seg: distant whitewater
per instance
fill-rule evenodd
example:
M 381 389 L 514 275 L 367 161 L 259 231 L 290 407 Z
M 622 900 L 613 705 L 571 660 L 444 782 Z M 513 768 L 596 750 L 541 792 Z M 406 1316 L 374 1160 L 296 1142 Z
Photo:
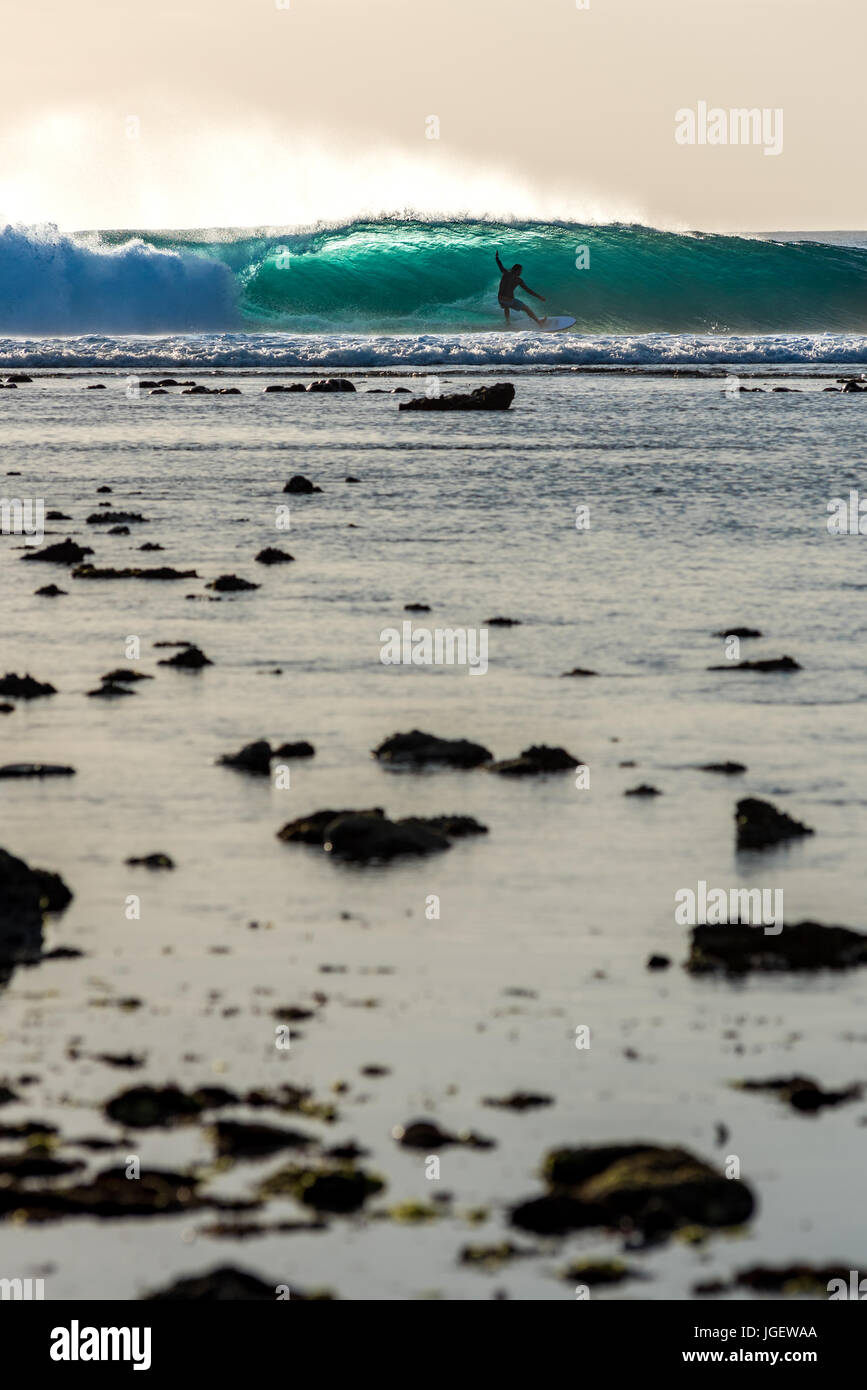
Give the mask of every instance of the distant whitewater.
M 840 360 L 838 337 L 858 361 L 867 329 L 867 245 L 813 239 L 800 241 L 663 232 L 639 226 L 526 222 L 436 221 L 381 219 L 279 234 L 236 231 L 60 234 L 55 228 L 0 230 L 0 334 L 9 338 L 209 334 L 233 336 L 232 364 L 266 365 L 266 336 L 287 365 L 304 365 L 309 356 L 288 342 L 312 334 L 345 345 L 346 337 L 446 337 L 460 360 L 479 361 L 471 340 L 478 334 L 493 335 L 490 361 L 585 361 L 588 339 L 678 337 L 682 352 L 671 343 L 628 350 L 627 341 L 605 349 L 633 361 L 707 356 L 706 342 L 734 335 L 747 343 L 739 351 L 772 353 L 774 360 Z M 528 283 L 545 295 L 550 311 L 575 315 L 576 331 L 531 350 L 521 338 L 502 336 L 494 249 L 509 263 L 522 261 Z M 382 353 L 410 362 L 414 352 L 394 344 Z M 221 365 L 218 346 L 204 355 Z M 432 360 L 423 346 L 416 361 Z

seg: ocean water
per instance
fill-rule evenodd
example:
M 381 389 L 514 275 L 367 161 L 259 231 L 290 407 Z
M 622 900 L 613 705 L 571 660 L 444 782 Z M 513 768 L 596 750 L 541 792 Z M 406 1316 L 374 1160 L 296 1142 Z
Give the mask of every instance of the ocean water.
M 863 1079 L 867 974 L 757 977 L 736 984 L 688 976 L 688 931 L 673 920 L 677 890 L 705 882 L 784 890 L 787 921 L 811 918 L 865 929 L 865 609 L 864 537 L 831 537 L 828 502 L 865 489 L 865 402 L 824 393 L 861 356 L 859 312 L 748 328 L 752 384 L 799 386 L 795 394 L 727 394 L 719 372 L 673 375 L 559 369 L 557 357 L 517 358 L 514 343 L 467 366 L 441 342 L 469 343 L 464 328 L 366 361 L 348 356 L 356 396 L 263 395 L 277 370 L 332 367 L 331 337 L 16 339 L 19 358 L 36 364 L 36 381 L 1 395 L 4 473 L 17 495 L 42 497 L 72 519 L 50 525 L 95 545 L 97 564 L 168 564 L 200 576 L 171 584 L 87 581 L 21 561 L 20 537 L 1 537 L 4 670 L 27 670 L 59 689 L 3 718 L 5 760 L 72 763 L 69 781 L 2 782 L 3 846 L 30 862 L 60 871 L 76 896 L 46 943 L 85 953 L 17 970 L 0 997 L 4 1078 L 34 1077 L 2 1123 L 39 1119 L 59 1127 L 63 1152 L 86 1158 L 89 1172 L 137 1152 L 146 1166 L 198 1164 L 210 1173 L 214 1158 L 200 1127 L 121 1133 L 100 1112 L 107 1098 L 135 1083 L 221 1084 L 240 1090 L 293 1082 L 337 1106 L 333 1124 L 297 1119 L 330 1144 L 356 1139 L 388 1189 L 358 1218 L 330 1218 L 324 1232 L 269 1234 L 243 1239 L 208 1234 L 214 1214 L 129 1222 L 82 1220 L 3 1228 L 7 1267 L 45 1277 L 47 1297 L 134 1298 L 181 1275 L 234 1263 L 275 1284 L 326 1285 L 343 1298 L 574 1299 L 574 1282 L 561 1278 L 574 1257 L 619 1254 L 623 1241 L 598 1231 L 546 1242 L 510 1230 L 511 1204 L 541 1191 L 538 1166 L 550 1148 L 641 1138 L 684 1146 L 719 1166 L 737 1156 L 758 1211 L 740 1233 L 629 1254 L 644 1277 L 593 1297 L 688 1298 L 696 1284 L 758 1263 L 864 1264 L 863 1101 L 807 1117 L 734 1081 L 800 1073 L 832 1089 Z M 348 866 L 274 837 L 285 822 L 324 806 L 384 806 L 391 816 L 460 812 L 490 828 L 442 855 L 384 866 Z M 515 781 L 476 771 L 388 772 L 369 751 L 398 729 L 484 742 L 500 758 L 534 743 L 561 744 L 590 767 L 590 788 L 578 789 L 571 774 Z M 380 662 L 381 633 L 424 601 L 428 627 L 476 627 L 501 614 L 521 626 L 490 628 L 485 675 Z M 444 390 L 509 377 L 518 387 L 509 413 L 400 414 L 394 396 L 367 387 L 421 389 L 432 369 Z M 815 836 L 762 855 L 736 854 L 733 807 L 740 796 L 764 796 L 816 829 Z M 128 370 L 158 362 L 201 380 L 237 352 L 234 397 L 128 397 Z M 254 737 L 311 740 L 316 756 L 293 765 L 286 791 L 214 764 Z M 494 1150 L 445 1149 L 439 1183 L 424 1178 L 424 1155 L 400 1149 L 391 1129 L 422 1115 L 496 1140 Z M 804 668 L 793 675 L 711 673 L 724 644 L 712 634 L 731 623 L 764 632 L 741 656 L 791 654 Z M 463 1246 L 510 1239 L 536 1253 L 488 1274 L 459 1263 Z M 156 641 L 194 640 L 215 664 L 194 674 L 157 666 Z M 85 697 L 118 664 L 155 676 L 130 699 L 106 702 Z M 85 524 L 107 483 L 112 504 L 150 519 L 117 537 Z M 282 1159 L 241 1163 L 212 1177 L 213 1190 L 246 1196 Z M 396 1203 L 451 1192 L 451 1214 L 418 1227 L 388 1218 Z M 299 1004 L 316 1016 L 294 1027 L 290 1051 L 275 1049 L 272 1009 Z M 542 1092 L 555 1104 L 520 1115 L 481 1104 L 519 1089 Z M 230 571 L 261 583 L 261 589 L 211 602 L 206 581 Z M 127 856 L 164 851 L 176 860 L 174 873 L 125 868 Z M 107 1134 L 121 1142 L 109 1156 L 72 1150 L 69 1140 Z M 288 548 L 294 564 L 266 569 L 252 559 L 264 544 Z M 322 493 L 287 499 L 281 488 L 294 472 L 322 486 Z M 737 779 L 695 769 L 704 762 L 736 759 L 749 770 Z M 299 1219 L 292 1201 L 273 1202 L 253 1220 Z M 802 356 L 776 357 L 782 332 L 804 334 Z M 143 1056 L 140 1070 L 119 1070 L 101 1052 Z M 822 271 L 842 288 L 852 250 Z M 833 327 L 837 357 L 817 353 L 814 337 Z M 623 797 L 636 782 L 664 793 L 651 802 Z M 291 529 L 275 529 L 276 507 L 291 502 Z M 68 596 L 35 598 L 33 590 L 55 580 Z M 591 1027 L 591 1048 L 575 1049 L 575 1027 Z M 671 957 L 666 973 L 647 972 L 656 951 Z M 576 507 L 590 506 L 590 529 L 575 529 Z M 126 899 L 141 896 L 141 920 L 129 921 Z M 129 636 L 141 638 L 141 660 L 127 661 Z M 424 915 L 429 895 L 441 900 L 439 920 Z M 159 541 L 158 555 L 139 556 L 142 540 Z

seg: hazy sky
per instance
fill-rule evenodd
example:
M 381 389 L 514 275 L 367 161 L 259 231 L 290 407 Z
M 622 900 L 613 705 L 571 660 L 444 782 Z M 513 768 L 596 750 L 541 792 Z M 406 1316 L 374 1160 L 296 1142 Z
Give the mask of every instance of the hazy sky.
M 588 9 L 566 0 L 261 0 L 3 0 L 0 64 L 0 221 L 55 221 L 65 228 L 287 225 L 411 207 L 422 212 L 640 220 L 668 228 L 759 229 L 867 228 L 864 102 L 867 0 L 590 0 Z M 783 153 L 768 157 L 760 146 L 677 144 L 674 113 L 699 104 L 783 110 Z

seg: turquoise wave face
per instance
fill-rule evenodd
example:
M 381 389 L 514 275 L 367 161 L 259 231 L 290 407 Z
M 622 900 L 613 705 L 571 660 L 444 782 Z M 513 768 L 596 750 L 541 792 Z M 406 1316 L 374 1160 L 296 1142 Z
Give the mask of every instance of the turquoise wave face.
M 496 297 L 498 277 L 493 253 L 498 249 L 505 264 L 522 263 L 524 281 L 546 297 L 546 310 L 576 316 L 578 332 L 841 332 L 867 330 L 867 249 L 811 242 L 793 243 L 702 234 L 679 235 L 636 226 L 523 223 L 435 222 L 379 220 L 280 236 L 239 234 L 141 234 L 151 245 L 220 261 L 235 277 L 243 326 L 293 331 L 438 332 L 497 328 L 503 323 Z

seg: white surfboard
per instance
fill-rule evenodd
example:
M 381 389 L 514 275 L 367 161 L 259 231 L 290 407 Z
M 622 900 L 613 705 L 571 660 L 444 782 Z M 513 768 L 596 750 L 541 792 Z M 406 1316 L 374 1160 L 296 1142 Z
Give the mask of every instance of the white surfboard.
M 515 329 L 535 333 L 549 333 L 565 331 L 576 323 L 576 319 L 571 316 L 549 316 L 540 324 L 536 324 L 524 314 L 512 311 L 511 321 L 508 326 L 509 330 Z

